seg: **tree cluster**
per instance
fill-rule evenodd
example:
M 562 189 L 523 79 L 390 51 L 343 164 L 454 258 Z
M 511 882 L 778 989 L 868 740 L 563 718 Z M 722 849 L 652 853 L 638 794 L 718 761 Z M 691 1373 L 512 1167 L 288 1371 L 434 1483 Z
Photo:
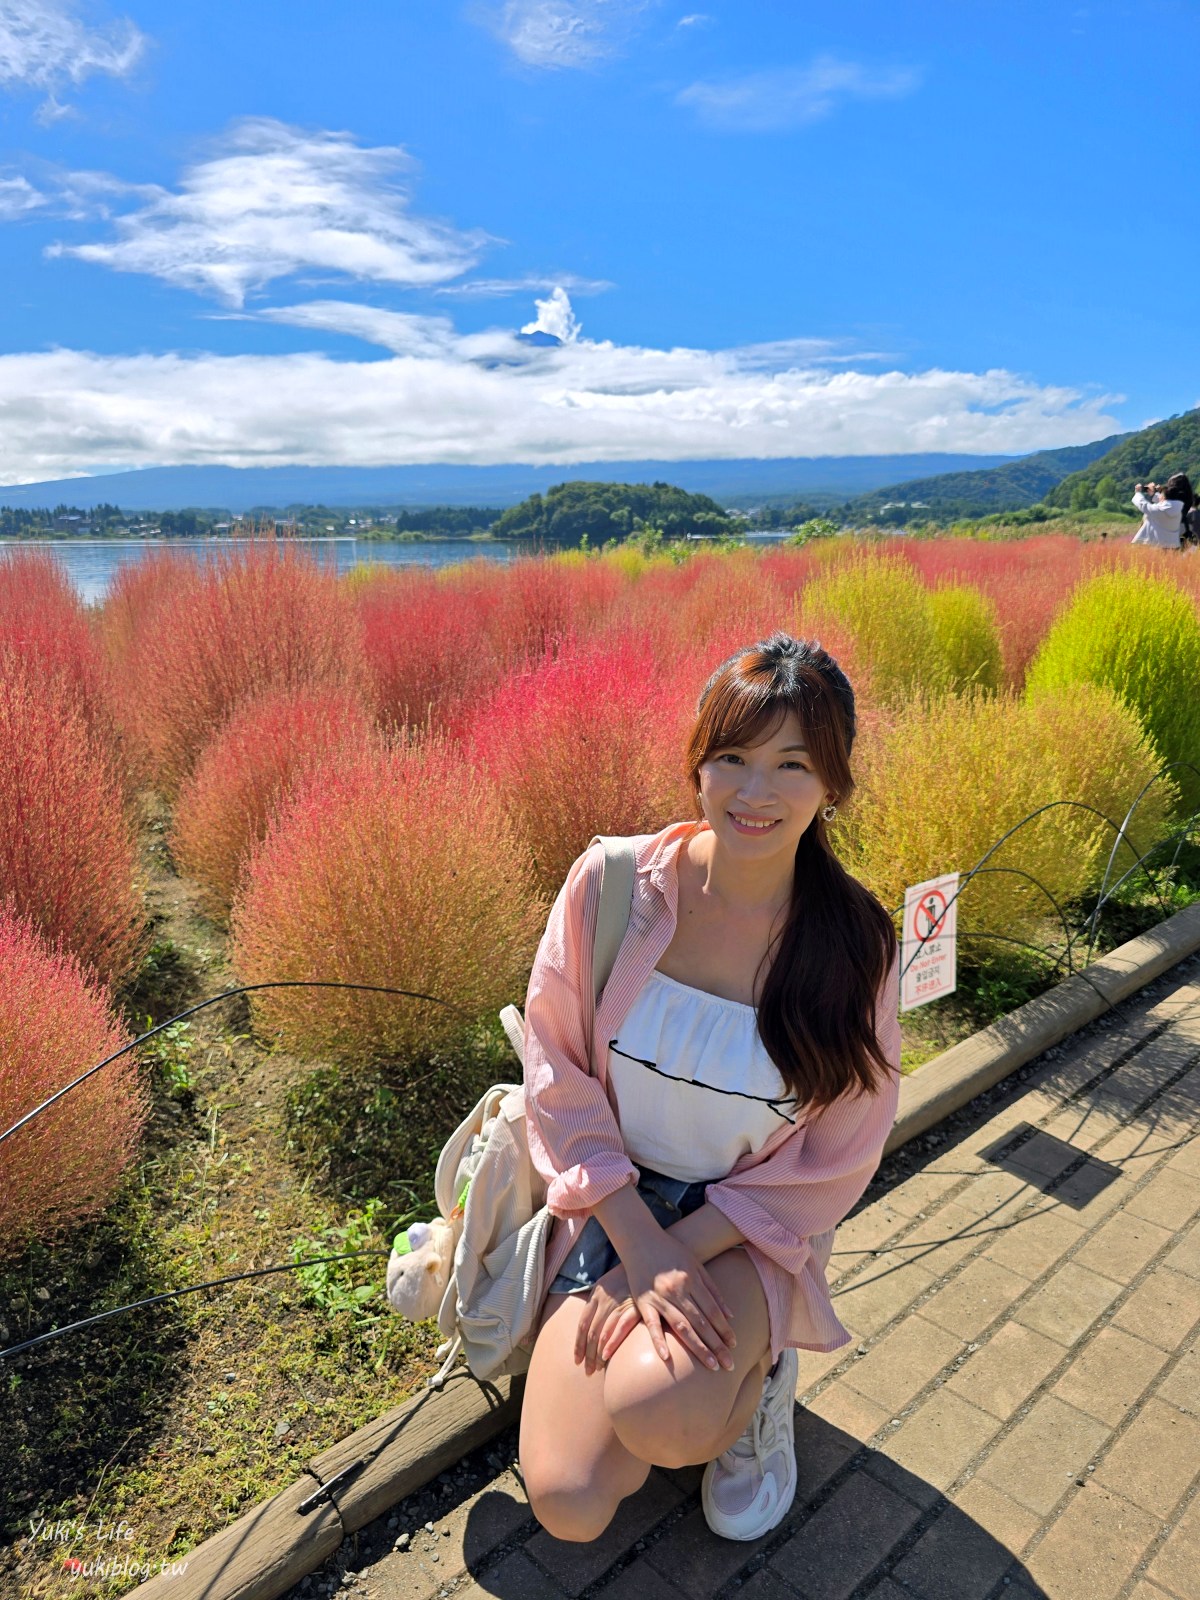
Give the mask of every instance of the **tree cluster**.
M 490 529 L 494 538 L 531 540 L 573 546 L 585 539 L 592 546 L 612 540 L 622 541 L 644 528 L 657 528 L 669 539 L 690 536 L 730 537 L 740 532 L 740 524 L 709 496 L 689 493 L 668 483 L 640 484 L 575 481 L 554 486 L 544 496 L 538 492 L 500 516 Z
M 1048 505 L 1080 511 L 1095 508 L 1112 511 L 1130 511 L 1129 501 L 1136 483 L 1151 481 L 1162 483 L 1175 472 L 1187 472 L 1195 488 L 1200 474 L 1200 409 L 1195 409 L 1124 437 L 1119 444 L 1084 469 L 1065 478 L 1044 497 Z

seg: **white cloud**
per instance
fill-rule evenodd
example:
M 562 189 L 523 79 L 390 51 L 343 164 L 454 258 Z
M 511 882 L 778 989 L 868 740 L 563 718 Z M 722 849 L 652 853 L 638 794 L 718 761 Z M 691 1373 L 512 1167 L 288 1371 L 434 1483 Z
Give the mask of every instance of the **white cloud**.
M 544 69 L 583 68 L 598 64 L 618 53 L 635 31 L 641 16 L 656 0 L 506 0 L 501 7 L 477 13 L 524 64 Z
M 186 170 L 177 190 L 141 188 L 141 207 L 115 215 L 114 237 L 104 242 L 53 246 L 50 253 L 70 255 L 120 271 L 142 273 L 241 306 L 249 292 L 292 274 L 333 275 L 414 287 L 434 286 L 471 268 L 488 240 L 481 232 L 465 233 L 410 211 L 408 190 L 396 178 L 409 164 L 401 147 L 361 147 L 346 133 L 301 130 L 264 117 L 237 123 L 215 153 Z M 124 186 L 99 174 L 72 174 L 63 186 L 84 178 L 114 195 Z
M 558 466 L 586 460 L 725 458 L 932 451 L 1013 453 L 1086 442 L 1121 430 L 1105 408 L 1114 397 L 1089 397 L 1000 370 L 986 372 L 829 370 L 818 351 L 813 362 L 764 371 L 761 351 L 663 350 L 580 339 L 560 347 L 523 346 L 509 330 L 459 336 L 447 321 L 315 302 L 272 316 L 359 333 L 404 350 L 383 360 L 344 361 L 313 353 L 278 356 L 110 356 L 70 350 L 0 356 L 0 483 L 29 482 L 112 467 L 174 463 L 238 465 L 531 462 Z
M 534 301 L 538 315 L 533 321 L 523 326 L 520 331 L 524 334 L 540 332 L 559 338 L 564 344 L 573 342 L 579 337 L 580 326 L 574 314 L 569 297 L 561 286 L 556 286 L 548 298 Z
M 709 14 L 701 13 L 691 13 L 680 18 L 677 24 L 679 28 L 699 27 L 701 28 L 710 26 L 715 23 L 715 18 Z
M 696 82 L 678 93 L 677 103 L 694 108 L 703 121 L 714 127 L 740 131 L 762 132 L 781 131 L 817 121 L 833 112 L 843 101 L 901 97 L 914 91 L 920 84 L 922 74 L 910 67 L 872 70 L 857 63 L 822 54 L 807 66 L 768 70 L 718 82 Z
M 572 294 L 581 295 L 598 294 L 615 287 L 610 281 L 582 278 L 572 274 L 556 274 L 552 276 L 532 275 L 509 278 L 492 278 L 468 280 L 462 283 L 439 286 L 434 292 L 443 296 L 460 296 L 466 298 L 485 298 L 551 290 L 560 286 Z
M 22 175 L 12 177 L 0 177 L 0 220 L 10 220 L 24 215 L 47 204 L 46 196 L 38 190 Z
M 27 87 L 50 92 L 66 84 L 78 86 L 89 76 L 98 73 L 121 77 L 130 73 L 144 55 L 148 40 L 127 17 L 103 27 L 88 26 L 71 0 L 0 0 L 0 88 Z M 62 112 L 51 94 L 49 105 Z

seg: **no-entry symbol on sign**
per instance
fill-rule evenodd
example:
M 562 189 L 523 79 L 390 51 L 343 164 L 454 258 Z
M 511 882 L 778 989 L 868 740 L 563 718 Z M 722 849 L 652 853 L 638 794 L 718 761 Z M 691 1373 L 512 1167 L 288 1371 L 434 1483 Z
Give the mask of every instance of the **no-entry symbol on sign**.
M 909 888 L 906 892 L 900 958 L 901 980 L 900 1009 L 906 1011 L 953 992 L 956 986 L 956 937 L 958 874 L 952 873 Z

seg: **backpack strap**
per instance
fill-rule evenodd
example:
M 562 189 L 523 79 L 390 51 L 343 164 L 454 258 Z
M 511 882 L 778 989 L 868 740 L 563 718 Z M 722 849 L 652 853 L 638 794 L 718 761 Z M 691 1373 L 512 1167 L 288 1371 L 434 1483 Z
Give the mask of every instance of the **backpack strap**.
M 590 1061 L 594 1061 L 594 1023 L 596 1003 L 610 976 L 629 924 L 636 873 L 636 848 L 633 838 L 596 836 L 590 843 L 600 843 L 604 850 L 596 932 L 593 949 L 591 1007 L 587 1022 Z M 524 1020 L 518 1007 L 510 1005 L 501 1010 L 500 1018 L 514 1052 L 523 1063 Z
M 601 844 L 605 851 L 592 964 L 593 1002 L 597 1002 L 610 976 L 629 924 L 636 870 L 636 852 L 633 838 L 596 836 L 591 842 Z

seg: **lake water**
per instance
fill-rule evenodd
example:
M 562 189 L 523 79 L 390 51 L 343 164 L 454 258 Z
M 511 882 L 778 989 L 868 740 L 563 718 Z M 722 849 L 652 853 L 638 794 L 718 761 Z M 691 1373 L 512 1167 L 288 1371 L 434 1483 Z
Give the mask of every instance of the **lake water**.
M 0 539 L 0 549 L 47 548 L 61 562 L 84 601 L 92 604 L 103 599 L 118 567 L 144 558 L 147 550 L 169 548 L 197 560 L 210 559 L 216 551 L 241 547 L 237 541 L 214 539 L 149 539 L 105 540 L 88 538 L 75 540 L 17 541 Z M 288 540 L 341 574 L 364 562 L 401 566 L 419 565 L 440 567 L 476 558 L 505 562 L 537 550 L 525 542 L 473 542 L 462 540 L 435 540 L 419 543 L 389 540 L 357 540 L 350 538 Z
M 507 562 L 521 556 L 543 553 L 542 547 L 527 541 L 503 541 L 431 540 L 418 543 L 394 540 L 355 540 L 352 536 L 288 540 L 343 575 L 359 564 L 375 563 L 398 566 L 446 566 L 474 559 Z M 85 603 L 102 601 L 118 567 L 144 558 L 148 550 L 169 548 L 197 560 L 211 559 L 218 551 L 241 547 L 241 542 L 227 539 L 100 539 L 83 538 L 56 540 L 0 540 L 0 553 L 7 549 L 34 548 L 49 549 L 64 567 Z M 787 536 L 783 533 L 756 533 L 748 535 L 747 542 L 769 544 Z

